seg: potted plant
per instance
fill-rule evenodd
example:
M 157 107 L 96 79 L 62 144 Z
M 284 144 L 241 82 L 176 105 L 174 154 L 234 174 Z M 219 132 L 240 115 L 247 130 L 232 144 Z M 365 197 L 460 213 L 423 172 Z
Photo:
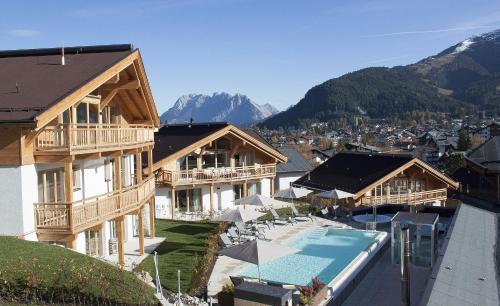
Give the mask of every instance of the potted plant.
M 327 297 L 328 287 L 317 278 L 313 278 L 311 284 L 312 285 L 304 286 L 299 288 L 300 294 L 300 299 L 299 301 L 300 305 L 306 305 L 315 306 L 320 304 Z
M 221 291 L 217 294 L 218 304 L 218 305 L 223 306 L 234 306 L 234 285 L 232 284 L 227 284 L 223 286 Z

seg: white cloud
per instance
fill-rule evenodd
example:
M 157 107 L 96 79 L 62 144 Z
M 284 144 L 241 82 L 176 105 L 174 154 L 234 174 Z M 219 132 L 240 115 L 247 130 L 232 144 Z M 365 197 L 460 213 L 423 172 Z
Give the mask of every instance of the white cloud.
M 388 37 L 392 36 L 411 35 L 423 34 L 438 33 L 458 31 L 465 31 L 477 29 L 496 28 L 500 26 L 500 25 L 475 25 L 475 26 L 453 27 L 450 28 L 436 29 L 425 30 L 409 31 L 394 32 L 388 33 L 384 33 L 371 35 L 367 35 L 364 37 Z
M 40 34 L 40 31 L 32 29 L 12 29 L 7 31 L 6 30 L 6 34 L 16 37 L 30 37 L 35 36 Z

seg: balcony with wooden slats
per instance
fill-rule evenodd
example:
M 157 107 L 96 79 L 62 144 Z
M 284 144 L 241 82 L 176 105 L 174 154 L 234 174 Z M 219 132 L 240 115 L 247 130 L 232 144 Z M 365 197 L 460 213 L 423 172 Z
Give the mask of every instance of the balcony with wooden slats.
M 248 180 L 274 177 L 276 174 L 276 164 L 265 164 L 263 165 L 259 165 L 236 167 L 228 167 L 216 168 L 198 169 L 171 171 L 172 170 L 160 170 L 156 176 L 156 182 L 160 184 L 165 184 L 171 186 L 181 186 L 198 185 L 218 183 L 234 183 Z
M 447 188 L 442 188 L 440 189 L 428 190 L 415 192 L 408 190 L 401 192 L 397 192 L 386 194 L 374 196 L 368 196 L 362 199 L 362 205 L 372 205 L 395 204 L 399 204 L 418 205 L 426 203 L 431 203 L 435 201 L 443 201 L 447 199 Z
M 151 176 L 139 184 L 135 185 L 113 192 L 69 203 L 35 203 L 35 219 L 37 232 L 68 233 L 76 233 L 100 224 L 105 221 L 114 219 L 138 209 L 154 196 L 155 184 L 154 178 Z
M 47 126 L 36 136 L 35 143 L 35 154 L 58 154 L 81 153 L 89 153 L 99 151 L 110 151 L 114 150 L 135 148 L 154 144 L 154 127 L 145 125 L 130 125 L 124 126 L 116 124 L 60 124 L 53 126 Z

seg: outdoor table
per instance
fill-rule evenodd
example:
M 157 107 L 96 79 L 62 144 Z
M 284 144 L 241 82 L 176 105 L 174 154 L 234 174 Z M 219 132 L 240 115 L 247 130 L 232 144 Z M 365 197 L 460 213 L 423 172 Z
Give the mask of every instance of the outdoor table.
M 244 282 L 235 287 L 234 296 L 234 306 L 259 305 L 263 305 L 284 306 L 292 305 L 292 290 L 280 287 L 267 285 L 258 283 Z

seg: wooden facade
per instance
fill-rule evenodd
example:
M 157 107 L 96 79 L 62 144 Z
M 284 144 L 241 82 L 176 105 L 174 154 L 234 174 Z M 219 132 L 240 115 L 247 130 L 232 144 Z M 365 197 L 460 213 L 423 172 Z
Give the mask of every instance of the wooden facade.
M 143 225 L 143 213 L 145 205 L 149 205 L 150 211 L 154 212 L 154 198 L 155 182 L 152 173 L 152 161 L 151 154 L 154 144 L 154 132 L 159 126 L 159 119 L 146 76 L 143 64 L 138 50 L 130 50 L 130 54 L 112 65 L 104 71 L 76 89 L 69 88 L 67 95 L 37 115 L 33 123 L 18 123 L 0 124 L 0 165 L 16 166 L 33 164 L 58 167 L 62 169 L 55 175 L 50 188 L 54 188 L 53 197 L 39 196 L 41 201 L 34 203 L 35 223 L 38 240 L 64 242 L 69 247 L 75 248 L 75 236 L 80 232 L 102 227 L 103 222 L 115 220 L 117 225 L 119 260 L 120 264 L 124 265 L 123 242 L 123 216 L 132 214 L 139 215 L 139 225 Z M 74 162 L 85 160 L 97 160 L 105 157 L 113 164 L 113 191 L 79 200 L 74 200 Z M 135 161 L 133 183 L 123 188 L 121 158 L 125 156 L 135 155 Z M 144 253 L 144 228 L 139 229 L 140 251 Z M 154 216 L 149 221 L 151 235 L 154 235 Z M 45 190 L 46 180 L 44 175 L 39 185 Z M 142 155 L 146 155 L 147 167 L 143 169 Z M 71 62 L 64 68 L 72 69 Z

